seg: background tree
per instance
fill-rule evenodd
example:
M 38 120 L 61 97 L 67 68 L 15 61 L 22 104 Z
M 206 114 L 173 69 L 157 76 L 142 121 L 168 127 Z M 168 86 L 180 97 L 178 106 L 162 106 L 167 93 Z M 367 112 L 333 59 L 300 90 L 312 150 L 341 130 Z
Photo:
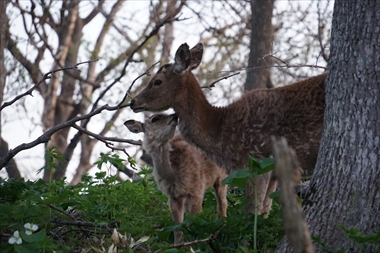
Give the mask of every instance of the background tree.
M 274 4 L 274 0 L 265 1 L 251 0 L 251 30 L 250 51 L 248 65 L 247 78 L 245 84 L 245 90 L 250 90 L 256 88 L 269 88 L 273 87 L 270 76 L 271 69 L 269 67 L 257 68 L 267 65 L 271 65 L 271 63 L 264 60 L 264 56 L 271 53 L 273 41 L 273 31 L 272 20 Z
M 319 239 L 331 252 L 337 252 L 342 249 L 346 252 L 379 252 L 380 246 L 374 235 L 367 243 L 360 244 L 351 239 L 344 230 L 348 229 L 353 238 L 360 238 L 360 233 L 368 235 L 377 233 L 377 239 L 380 231 L 380 185 L 380 68 L 380 59 L 378 53 L 380 49 L 380 3 L 376 1 L 335 1 L 332 30 L 330 65 L 326 91 L 326 106 L 324 130 L 317 165 L 311 180 L 310 193 L 304 203 L 304 207 L 311 234 Z M 277 252 L 292 252 L 284 240 Z M 317 252 L 325 252 L 320 244 L 315 244 Z

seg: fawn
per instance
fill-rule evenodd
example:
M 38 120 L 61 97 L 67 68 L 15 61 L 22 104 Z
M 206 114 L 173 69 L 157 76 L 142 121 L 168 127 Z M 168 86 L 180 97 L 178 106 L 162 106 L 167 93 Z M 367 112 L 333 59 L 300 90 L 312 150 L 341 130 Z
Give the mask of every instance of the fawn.
M 135 133 L 144 132 L 143 146 L 147 153 L 152 157 L 153 163 L 153 176 L 161 191 L 168 196 L 170 209 L 172 214 L 173 220 L 179 223 L 183 222 L 185 211 L 195 214 L 202 212 L 202 203 L 205 191 L 212 186 L 214 187 L 217 203 L 217 209 L 218 217 L 226 217 L 227 203 L 226 197 L 227 191 L 227 187 L 220 182 L 226 177 L 226 172 L 210 160 L 197 148 L 191 145 L 181 138 L 179 135 L 175 136 L 175 130 L 178 123 L 178 117 L 174 114 L 170 115 L 158 114 L 145 118 L 145 123 L 129 120 L 124 123 L 131 132 Z M 182 232 L 176 231 L 174 236 L 177 245 L 181 240 Z

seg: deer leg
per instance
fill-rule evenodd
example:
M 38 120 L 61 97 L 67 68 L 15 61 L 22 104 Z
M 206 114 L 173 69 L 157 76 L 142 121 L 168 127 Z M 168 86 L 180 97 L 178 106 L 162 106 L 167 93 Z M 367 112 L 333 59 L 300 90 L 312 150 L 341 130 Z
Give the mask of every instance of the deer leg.
M 274 171 L 272 171 L 268 173 L 271 173 L 267 189 L 263 206 L 263 213 L 267 213 L 265 215 L 265 217 L 267 217 L 271 209 L 272 203 L 272 199 L 268 196 L 276 190 L 277 186 L 277 180 L 273 172 Z
M 217 201 L 217 206 L 218 218 L 225 217 L 227 217 L 227 197 L 226 199 L 227 191 L 227 187 L 226 185 L 222 185 L 221 181 L 219 181 L 214 184 L 214 188 Z
M 255 213 L 255 209 L 257 205 L 258 210 L 258 214 L 260 214 L 264 213 L 263 207 L 266 194 L 268 187 L 270 175 L 270 173 L 266 173 L 260 175 L 255 178 L 250 178 L 247 183 L 246 192 L 246 196 L 249 201 L 246 207 L 246 210 L 251 213 Z M 255 200 L 256 197 L 256 202 Z
M 175 198 L 169 197 L 169 206 L 171 211 L 172 217 L 175 222 L 179 223 L 183 222 L 184 216 L 184 208 L 185 210 L 184 204 L 185 198 L 183 197 Z M 181 242 L 183 233 L 181 232 L 183 231 L 174 231 L 174 242 L 175 244 L 179 244 Z
M 191 198 L 191 214 L 195 215 L 196 214 L 200 213 L 202 210 L 203 195 L 199 196 L 193 196 L 189 197 Z

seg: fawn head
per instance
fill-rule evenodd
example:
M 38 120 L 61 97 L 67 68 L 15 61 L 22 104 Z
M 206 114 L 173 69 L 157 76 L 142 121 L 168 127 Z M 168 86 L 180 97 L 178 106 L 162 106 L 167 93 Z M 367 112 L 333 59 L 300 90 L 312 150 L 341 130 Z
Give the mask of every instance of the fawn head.
M 173 106 L 177 99 L 180 100 L 184 99 L 179 96 L 181 91 L 188 80 L 188 75 L 192 75 L 190 70 L 197 68 L 202 60 L 203 52 L 203 44 L 199 43 L 190 50 L 188 45 L 185 43 L 179 47 L 175 55 L 175 63 L 166 64 L 159 69 L 149 82 L 146 88 L 131 101 L 131 108 L 134 112 L 149 111 L 163 111 Z
M 142 132 L 144 133 L 144 145 L 147 144 L 145 140 L 151 141 L 155 141 L 162 144 L 170 140 L 174 137 L 176 127 L 178 123 L 178 119 L 177 115 L 173 114 L 169 115 L 161 114 L 156 114 L 145 118 L 145 123 L 133 120 L 129 120 L 124 122 L 124 124 L 130 131 L 134 133 L 138 133 Z

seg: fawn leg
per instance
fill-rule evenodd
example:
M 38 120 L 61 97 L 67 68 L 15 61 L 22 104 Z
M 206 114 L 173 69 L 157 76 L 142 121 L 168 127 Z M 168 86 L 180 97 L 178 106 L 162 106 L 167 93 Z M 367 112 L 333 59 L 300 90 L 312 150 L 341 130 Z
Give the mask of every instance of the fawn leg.
M 169 197 L 169 206 L 171 211 L 172 217 L 175 222 L 179 223 L 183 222 L 184 216 L 184 203 L 185 199 L 184 197 L 174 198 Z M 179 244 L 181 242 L 182 236 L 182 231 L 174 231 L 174 242 L 175 244 Z
M 189 197 L 189 200 L 191 204 L 191 214 L 195 215 L 196 214 L 200 213 L 202 210 L 203 195 L 199 196 L 193 196 Z
M 227 205 L 228 205 L 226 196 L 227 194 L 227 187 L 226 185 L 222 185 L 221 181 L 219 181 L 215 183 L 213 187 L 214 187 L 216 197 L 217 201 L 217 206 L 218 218 L 225 217 L 227 217 Z

